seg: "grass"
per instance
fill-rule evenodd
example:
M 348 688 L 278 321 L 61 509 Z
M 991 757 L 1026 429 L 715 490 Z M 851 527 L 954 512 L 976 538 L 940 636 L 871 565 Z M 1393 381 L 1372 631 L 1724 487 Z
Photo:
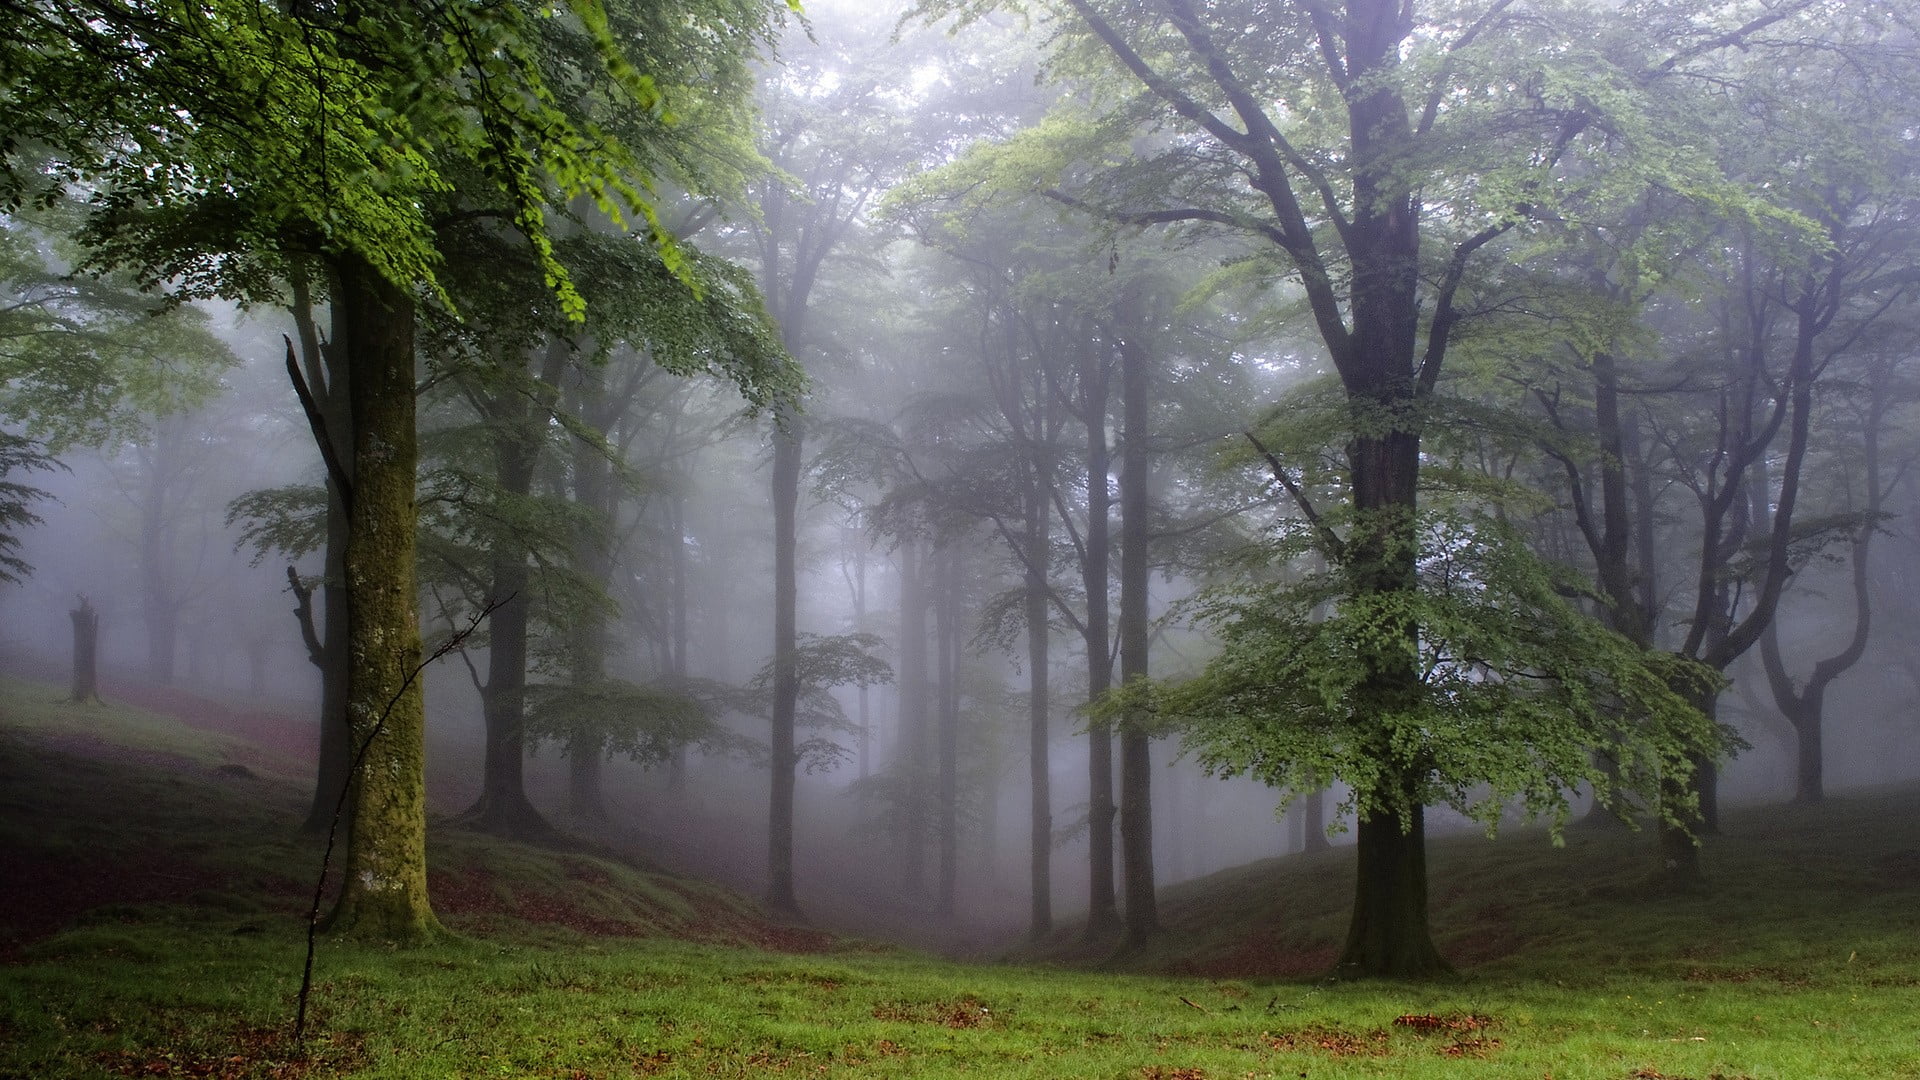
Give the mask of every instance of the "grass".
M 769 928 L 744 899 L 587 853 L 536 851 L 442 828 L 433 837 L 441 904 L 460 938 L 413 952 L 329 941 L 317 963 L 317 1033 L 298 1047 L 287 1036 L 301 953 L 298 894 L 315 853 L 290 832 L 303 806 L 297 785 L 222 769 L 233 748 L 161 718 L 101 706 L 18 719 L 47 688 L 0 687 L 0 863 L 9 913 L 50 876 L 151 866 L 170 875 L 52 927 L 26 920 L 0 970 L 0 1076 L 427 1077 L 1072 1077 L 1179 1080 L 1255 1077 L 1451 1077 L 1540 1079 L 1920 1077 L 1920 799 L 1905 791 L 1847 799 L 1817 810 L 1729 816 L 1728 834 L 1707 848 L 1712 892 L 1668 899 L 1637 895 L 1648 847 L 1642 837 L 1578 831 L 1557 851 L 1533 834 L 1435 843 L 1434 916 L 1450 954 L 1481 953 L 1457 980 L 1419 985 L 1255 978 L 1256 970 L 1305 965 L 1337 936 L 1347 886 L 1344 854 L 1267 861 L 1167 891 L 1162 906 L 1171 932 L 1120 970 L 1105 957 L 1074 956 L 1068 935 L 1045 946 L 1049 964 L 958 965 L 894 949 Z M 122 736 L 149 738 L 136 752 L 98 754 Z

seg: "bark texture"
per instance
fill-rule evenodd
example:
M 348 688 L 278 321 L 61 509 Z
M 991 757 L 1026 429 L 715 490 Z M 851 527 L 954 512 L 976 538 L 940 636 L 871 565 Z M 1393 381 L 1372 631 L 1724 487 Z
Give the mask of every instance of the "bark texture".
M 330 930 L 406 943 L 424 942 L 441 932 L 429 904 L 425 858 L 424 697 L 418 677 L 422 661 L 415 592 L 416 466 L 413 300 L 357 255 L 342 258 L 338 301 L 346 315 L 354 453 L 353 493 L 346 561 L 348 604 L 348 711 L 360 760 L 353 776 L 352 822 L 341 896 L 329 922 Z

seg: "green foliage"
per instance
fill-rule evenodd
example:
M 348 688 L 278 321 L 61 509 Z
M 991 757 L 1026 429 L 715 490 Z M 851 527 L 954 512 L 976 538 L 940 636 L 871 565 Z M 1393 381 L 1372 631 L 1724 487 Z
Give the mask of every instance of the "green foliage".
M 283 487 L 250 491 L 232 500 L 226 508 L 225 524 L 230 528 L 238 527 L 239 537 L 235 546 L 251 549 L 251 564 L 256 566 L 275 553 L 294 559 L 319 551 L 326 543 L 328 494 L 320 485 L 289 485 Z
M 1201 621 L 1219 634 L 1221 651 L 1197 678 L 1167 685 L 1130 687 L 1105 706 L 1113 710 L 1144 703 L 1162 724 L 1178 724 L 1201 764 L 1219 775 L 1247 774 L 1287 791 L 1314 791 L 1337 779 L 1351 785 L 1361 815 L 1406 817 L 1417 804 L 1445 804 L 1493 829 L 1511 803 L 1564 824 L 1573 790 L 1585 786 L 1609 807 L 1630 807 L 1633 794 L 1652 796 L 1660 777 L 1687 775 L 1689 754 L 1718 751 L 1724 736 L 1689 702 L 1713 677 L 1689 661 L 1640 649 L 1575 608 L 1579 584 L 1534 555 L 1512 527 L 1489 514 L 1430 512 L 1419 521 L 1416 589 L 1355 594 L 1341 567 L 1306 572 L 1293 582 L 1225 583 L 1207 592 L 1198 606 Z M 1366 675 L 1384 668 L 1414 672 L 1413 691 L 1397 701 L 1384 701 Z M 1277 563 L 1300 557 L 1320 542 L 1311 529 L 1285 528 L 1270 551 Z M 1417 778 L 1411 790 L 1385 779 L 1394 775 Z M 1596 749 L 1617 766 L 1611 771 L 1595 763 Z
M 567 745 L 590 745 L 602 739 L 607 750 L 647 765 L 665 763 L 680 747 L 695 746 L 713 754 L 739 751 L 735 738 L 715 722 L 715 696 L 711 687 L 636 684 L 615 678 L 591 683 L 536 683 L 527 688 L 526 731 L 534 738 L 552 739 Z
M 831 690 L 841 686 L 869 687 L 893 682 L 891 666 L 874 654 L 886 645 L 878 635 L 865 632 L 831 635 L 802 632 L 795 637 L 794 668 L 799 691 L 796 721 L 798 725 L 844 730 L 850 726 L 844 710 Z M 758 716 L 771 716 L 775 661 L 770 659 L 749 679 L 743 704 L 746 710 Z
M 650 192 L 660 168 L 681 182 L 699 154 L 661 152 L 674 126 L 673 101 L 683 96 L 695 116 L 722 116 L 745 74 L 745 54 L 766 43 L 789 8 L 766 0 L 719 0 L 676 6 L 572 0 L 562 4 L 363 4 L 275 7 L 240 0 L 57 2 L 7 7 L 0 31 L 0 82 L 14 126 L 0 149 L 0 205 L 10 207 L 78 182 L 98 191 L 91 233 L 101 265 L 122 265 L 188 292 L 268 299 L 274 252 L 354 253 L 398 285 L 436 290 L 441 259 L 430 208 L 444 207 L 456 191 L 491 192 L 482 205 L 517 226 L 566 318 L 578 322 L 586 309 L 548 229 L 550 208 L 581 200 L 616 222 L 645 222 L 668 268 L 684 276 L 684 259 L 659 223 Z M 52 159 L 38 171 L 21 159 L 29 143 Z
M 47 443 L 54 453 L 74 443 L 99 444 L 138 433 L 144 415 L 192 407 L 218 389 L 218 373 L 236 362 L 231 352 L 209 329 L 207 317 L 198 310 L 163 304 L 118 277 L 75 275 L 63 269 L 62 247 L 51 231 L 71 222 L 72 208 L 63 206 L 50 214 L 46 227 L 34 227 L 17 215 L 0 215 L 0 419 Z
M 21 436 L 0 430 L 0 583 L 17 583 L 31 573 L 31 567 L 18 556 L 21 531 L 39 524 L 41 520 L 31 508 L 32 504 L 52 497 L 45 491 L 22 482 L 19 477 L 27 473 L 51 471 L 58 466 L 41 447 Z

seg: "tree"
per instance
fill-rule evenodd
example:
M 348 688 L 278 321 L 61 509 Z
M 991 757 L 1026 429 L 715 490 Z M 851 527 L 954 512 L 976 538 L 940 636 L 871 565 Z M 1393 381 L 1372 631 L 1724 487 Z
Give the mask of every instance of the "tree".
M 1420 450 L 1470 274 L 1511 233 L 1527 234 L 1594 183 L 1674 163 L 1655 149 L 1674 134 L 1660 131 L 1643 104 L 1654 89 L 1711 51 L 1746 41 L 1807 5 L 1785 4 L 1725 25 L 1700 12 L 1664 10 L 1646 38 L 1589 11 L 1514 12 L 1505 0 L 1466 11 L 1392 0 L 1353 0 L 1342 13 L 1312 0 L 1283 5 L 1061 0 L 1044 8 L 1062 21 L 1062 49 L 1111 63 L 1099 84 L 1107 110 L 1088 118 L 1081 132 L 1124 134 L 1143 116 L 1164 125 L 1165 134 L 1115 168 L 1088 168 L 1080 146 L 1044 146 L 1061 129 L 1033 136 L 1035 184 L 1118 225 L 1219 229 L 1247 240 L 1269 267 L 1295 284 L 1339 381 L 1346 416 L 1334 437 L 1343 444 L 1345 501 L 1338 563 L 1346 604 L 1372 608 L 1387 620 L 1350 660 L 1362 669 L 1345 718 L 1371 760 L 1357 797 L 1359 864 L 1353 923 L 1339 967 L 1359 973 L 1413 976 L 1441 969 L 1425 915 L 1422 797 L 1428 792 L 1429 746 L 1391 739 L 1393 726 L 1421 699 L 1417 644 L 1423 632 L 1406 600 L 1418 592 Z M 929 0 L 920 11 L 974 17 L 996 5 L 987 0 Z M 1672 178 L 1691 189 L 1696 173 Z M 1457 146 L 1471 157 L 1442 157 Z
M 419 941 L 437 931 L 426 894 L 419 636 L 414 596 L 414 322 L 419 295 L 439 295 L 433 218 L 457 175 L 484 175 L 499 198 L 491 208 L 523 232 L 563 312 L 578 318 L 583 304 L 552 250 L 546 210 L 585 194 L 610 218 L 654 218 L 643 189 L 659 164 L 642 144 L 607 138 L 591 120 L 569 112 L 542 61 L 561 52 L 592 61 L 571 68 L 595 93 L 623 100 L 660 129 L 671 124 L 661 87 L 686 87 L 765 40 L 775 13 L 768 4 L 716 0 L 689 13 L 626 8 L 656 33 L 622 39 L 648 46 L 641 62 L 687 78 L 649 80 L 621 50 L 599 5 L 577 0 L 558 18 L 546 7 L 347 4 L 282 10 L 226 0 L 188 6 L 56 1 L 6 9 L 0 25 L 0 76 L 15 89 L 15 125 L 0 165 L 0 201 L 10 207 L 39 194 L 40 176 L 86 181 L 100 189 L 91 235 L 103 264 L 129 265 L 142 280 L 176 282 L 183 290 L 251 298 L 267 295 L 277 258 L 318 254 L 333 272 L 332 304 L 343 321 L 352 447 L 345 576 L 349 612 L 347 705 L 359 760 L 345 884 L 332 924 L 385 937 Z M 55 167 L 34 174 L 23 168 L 19 148 L 29 140 L 49 149 Z

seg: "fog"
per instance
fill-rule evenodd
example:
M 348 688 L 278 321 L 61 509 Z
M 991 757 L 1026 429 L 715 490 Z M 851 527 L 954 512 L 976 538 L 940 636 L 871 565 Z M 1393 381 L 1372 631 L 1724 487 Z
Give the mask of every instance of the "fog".
M 418 623 L 428 647 L 426 796 L 435 823 L 578 845 L 721 881 L 821 927 L 975 956 L 1087 917 L 1094 857 L 1110 866 L 1121 908 L 1147 858 L 1148 889 L 1354 837 L 1357 751 L 1311 719 L 1234 730 L 1209 706 L 1146 692 L 1089 710 L 1090 686 L 1174 686 L 1226 670 L 1237 624 L 1226 616 L 1341 573 L 1370 519 L 1342 507 L 1369 438 L 1315 319 L 1359 318 L 1350 294 L 1322 308 L 1257 186 L 1205 134 L 1089 58 L 1061 60 L 1049 36 L 1007 14 L 950 26 L 856 0 L 808 6 L 757 69 L 759 153 L 769 159 L 731 198 L 680 193 L 695 179 L 668 173 L 659 186 L 663 226 L 700 257 L 741 267 L 764 299 L 766 323 L 683 343 L 641 313 L 554 332 L 510 293 L 536 278 L 508 229 L 447 240 L 445 289 L 415 344 L 420 453 Z M 1440 396 L 1422 412 L 1420 573 L 1488 589 L 1492 565 L 1458 553 L 1504 529 L 1541 564 L 1559 569 L 1541 590 L 1643 654 L 1697 660 L 1726 680 L 1705 698 L 1734 739 L 1695 749 L 1723 804 L 1787 803 L 1920 777 L 1920 461 L 1911 181 L 1852 180 L 1815 209 L 1716 214 L 1657 175 L 1629 196 L 1595 183 L 1534 217 L 1487 210 L 1484 193 L 1437 166 L 1424 203 L 1433 234 L 1472 254 Z M 170 695 L 263 711 L 321 752 L 324 679 L 305 642 L 289 571 L 314 594 L 311 628 L 324 635 L 328 604 L 326 477 L 310 418 L 288 384 L 306 329 L 290 297 L 193 303 L 206 336 L 193 376 L 132 390 L 105 429 L 69 439 L 22 406 L 8 428 L 42 441 L 60 468 L 18 478 L 46 495 L 18 533 L 24 576 L 0 587 L 0 661 L 9 673 L 65 684 L 81 601 L 98 613 L 100 697 L 141 705 Z M 1445 742 L 1457 686 L 1423 722 L 1424 829 L 1470 832 L 1589 814 L 1594 780 L 1627 776 L 1635 708 L 1620 679 L 1599 688 L 1597 733 L 1516 782 L 1478 728 Z M 1555 661 L 1489 659 L 1478 623 L 1448 640 L 1440 616 L 1400 633 L 1428 684 L 1495 686 L 1542 675 Z M 644 305 L 645 289 L 680 288 L 614 273 L 582 257 L 587 310 Z M 1744 198 L 1782 183 L 1782 166 L 1726 147 L 1703 165 Z M 1788 720 L 1777 691 L 1802 692 L 1822 664 L 1816 789 L 1808 790 L 1805 731 Z M 1365 590 L 1300 601 L 1310 611 L 1274 638 L 1320 647 L 1312 628 L 1352 616 Z M 1856 117 L 1853 140 L 1889 164 L 1913 160 L 1912 128 Z M 1340 666 L 1373 662 L 1354 652 L 1317 654 L 1328 702 L 1365 714 Z M 779 489 L 793 501 L 794 602 L 783 645 Z M 1556 166 L 1576 185 L 1606 174 L 1609 142 Z M 1446 259 L 1421 264 L 1423 298 L 1409 311 L 1434 320 Z M 784 350 L 805 371 L 805 393 L 787 400 L 773 354 Z M 1507 607 L 1515 657 L 1550 634 Z M 782 770 L 793 774 L 791 856 L 780 855 Z M 566 224 L 572 239 L 616 235 L 591 211 Z M 1564 729 L 1498 737 L 1500 747 L 1565 742 Z M 790 761 L 776 743 L 787 649 Z M 524 609 L 524 645 L 501 645 L 504 612 Z M 1115 135 L 1088 118 L 1134 108 L 1138 122 Z M 1623 800 L 1621 814 L 1648 820 L 1654 786 Z M 1095 739 L 1110 762 L 1107 794 L 1090 781 Z M 51 235 L 29 214 L 5 219 L 16 237 Z M 1355 289 L 1346 256 L 1326 260 L 1338 288 Z M 1303 149 L 1316 168 L 1344 168 L 1339 151 Z M 1309 210 L 1308 230 L 1330 245 L 1338 230 Z M 303 315 L 332 335 L 323 295 Z M 1044 751 L 1037 824 L 1032 763 Z

